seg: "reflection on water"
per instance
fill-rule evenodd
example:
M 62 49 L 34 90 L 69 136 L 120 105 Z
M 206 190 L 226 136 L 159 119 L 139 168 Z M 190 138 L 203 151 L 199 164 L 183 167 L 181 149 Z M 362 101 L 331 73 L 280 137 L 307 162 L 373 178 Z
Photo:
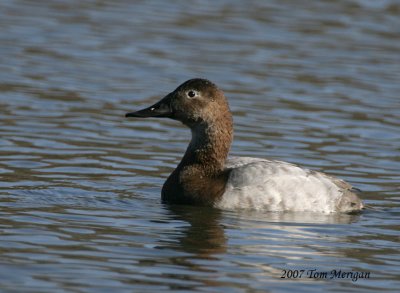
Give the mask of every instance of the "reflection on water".
M 44 292 L 117 290 L 122 292 L 175 290 L 224 292 L 229 291 L 339 291 L 360 290 L 373 292 L 386 289 L 394 291 L 400 286 L 399 226 L 400 134 L 399 90 L 400 5 L 395 1 L 363 1 L 353 0 L 304 2 L 300 1 L 223 1 L 199 4 L 192 1 L 178 3 L 123 1 L 112 2 L 46 1 L 40 4 L 30 1 L 1 1 L 0 67 L 0 291 Z M 176 122 L 163 120 L 125 121 L 123 114 L 155 101 L 185 80 L 194 77 L 205 77 L 214 81 L 225 91 L 234 114 L 235 139 L 231 155 L 266 157 L 292 162 L 341 177 L 361 189 L 368 209 L 360 215 L 330 215 L 223 211 L 185 206 L 166 206 L 160 203 L 160 189 L 165 179 L 178 162 L 191 134 Z M 322 280 L 307 279 L 285 280 L 280 278 L 283 269 L 350 270 L 371 272 L 371 279 L 354 282 L 348 279 Z

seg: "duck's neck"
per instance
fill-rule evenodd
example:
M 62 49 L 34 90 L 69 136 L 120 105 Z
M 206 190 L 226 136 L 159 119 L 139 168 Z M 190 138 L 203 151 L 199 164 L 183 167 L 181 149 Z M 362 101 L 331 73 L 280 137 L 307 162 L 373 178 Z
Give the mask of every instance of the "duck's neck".
M 209 175 L 212 175 L 223 170 L 226 158 L 227 158 L 231 144 L 233 135 L 231 126 L 227 127 L 229 125 L 219 125 L 215 123 L 210 125 L 206 123 L 200 123 L 191 129 L 192 135 L 191 141 L 177 169 L 184 169 L 185 167 L 192 166 L 200 169 Z
M 192 137 L 191 141 L 180 163 L 164 184 L 162 192 L 162 197 L 164 201 L 176 203 L 189 203 L 210 204 L 223 193 L 229 172 L 230 171 L 224 170 L 225 161 L 227 157 L 233 137 L 233 130 L 231 116 L 209 123 L 203 122 L 191 127 Z

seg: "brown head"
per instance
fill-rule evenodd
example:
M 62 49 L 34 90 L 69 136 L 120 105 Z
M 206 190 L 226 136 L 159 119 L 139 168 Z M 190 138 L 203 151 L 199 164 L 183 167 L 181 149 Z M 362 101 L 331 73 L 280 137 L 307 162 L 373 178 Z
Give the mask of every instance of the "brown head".
M 202 123 L 212 124 L 221 119 L 226 119 L 228 115 L 231 121 L 229 106 L 226 99 L 222 91 L 213 83 L 208 80 L 196 78 L 188 80 L 179 86 L 172 92 L 167 95 L 157 103 L 147 108 L 135 112 L 127 113 L 125 117 L 141 117 L 139 118 L 152 117 L 169 118 L 180 121 L 191 129 L 196 127 Z
M 233 137 L 233 127 L 232 116 L 226 99 L 222 91 L 213 83 L 205 79 L 191 79 L 182 84 L 155 104 L 149 107 L 135 112 L 127 113 L 125 117 L 136 117 L 140 118 L 151 117 L 169 118 L 180 121 L 192 130 L 192 139 L 181 162 L 165 183 L 163 189 L 163 199 L 172 202 L 209 202 L 222 194 L 225 184 L 227 173 L 223 168 L 228 154 Z

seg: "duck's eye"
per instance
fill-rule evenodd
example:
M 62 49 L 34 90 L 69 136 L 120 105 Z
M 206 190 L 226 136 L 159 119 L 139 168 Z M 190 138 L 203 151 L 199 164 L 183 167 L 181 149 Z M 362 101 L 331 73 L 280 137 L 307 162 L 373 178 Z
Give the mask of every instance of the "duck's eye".
M 190 98 L 193 98 L 199 94 L 195 91 L 193 90 L 191 90 L 187 92 L 187 96 Z

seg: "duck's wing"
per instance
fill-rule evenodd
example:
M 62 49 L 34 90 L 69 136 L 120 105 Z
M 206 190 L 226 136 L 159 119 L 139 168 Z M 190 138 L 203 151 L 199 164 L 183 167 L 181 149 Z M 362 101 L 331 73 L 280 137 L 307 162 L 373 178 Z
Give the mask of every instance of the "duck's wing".
M 259 162 L 273 162 L 273 161 L 265 159 L 249 157 L 238 157 L 232 156 L 227 159 L 225 165 L 226 168 L 237 168 L 246 165 L 250 163 Z
M 275 211 L 299 211 L 324 212 L 328 213 L 337 212 L 350 212 L 360 210 L 363 206 L 361 201 L 356 195 L 352 186 L 344 181 L 334 177 L 329 176 L 323 173 L 301 168 L 293 164 L 277 161 L 245 157 L 232 157 L 227 160 L 225 167 L 231 169 L 230 175 L 226 186 L 226 190 L 218 206 L 225 208 L 248 208 Z

